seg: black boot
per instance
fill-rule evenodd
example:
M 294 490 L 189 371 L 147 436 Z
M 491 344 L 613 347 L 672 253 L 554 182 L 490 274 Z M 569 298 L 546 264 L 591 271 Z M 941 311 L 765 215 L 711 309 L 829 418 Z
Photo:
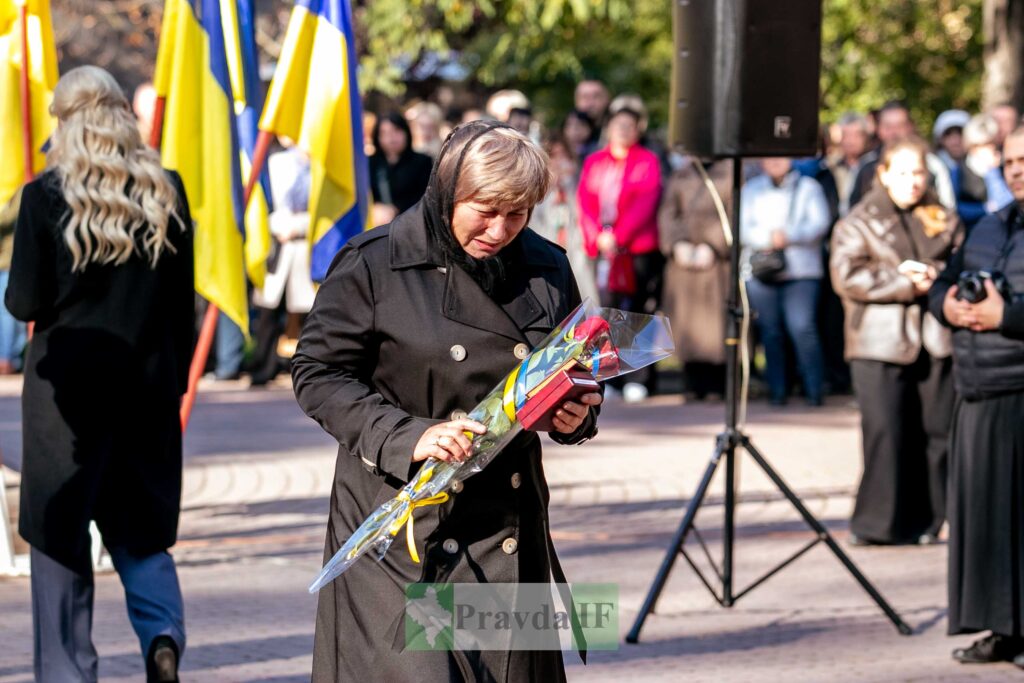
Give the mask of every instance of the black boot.
M 976 641 L 966 648 L 957 648 L 952 653 L 953 658 L 961 663 L 988 663 L 1008 661 L 1014 661 L 1017 656 L 1024 652 L 1024 638 L 1005 636 L 994 633 Z
M 178 683 L 178 668 L 179 654 L 178 647 L 174 640 L 168 636 L 162 635 L 155 638 L 151 645 L 146 661 L 147 677 L 147 683 Z

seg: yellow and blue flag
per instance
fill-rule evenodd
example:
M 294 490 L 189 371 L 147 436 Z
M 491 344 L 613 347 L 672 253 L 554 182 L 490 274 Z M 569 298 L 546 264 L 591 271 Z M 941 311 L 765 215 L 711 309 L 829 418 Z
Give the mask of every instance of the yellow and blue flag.
M 223 27 L 228 66 L 234 100 L 234 108 L 237 126 L 243 189 L 249 181 L 258 134 L 258 121 L 263 102 L 259 78 L 254 19 L 254 0 L 221 0 Z M 258 288 L 263 286 L 272 239 L 269 230 L 270 193 L 269 172 L 264 164 L 245 212 L 245 237 L 244 244 L 246 271 L 250 280 Z
M 244 330 L 248 331 L 248 304 L 244 254 L 245 227 L 242 202 L 244 189 L 232 83 L 225 42 L 224 19 L 220 0 L 166 0 L 154 82 L 157 95 L 165 98 L 161 153 L 164 165 L 180 174 L 186 190 L 195 224 L 195 276 L 197 292 L 220 309 Z
M 20 8 L 24 6 L 26 10 L 29 63 L 27 67 L 29 79 L 32 161 L 31 176 L 45 168 L 44 145 L 57 125 L 49 111 L 53 91 L 59 76 L 49 4 L 49 0 L 0 0 L 0 161 L 0 206 L 6 204 L 18 188 L 26 182 L 24 126 L 22 119 L 21 74 L 26 67 L 22 50 Z
M 356 57 L 350 0 L 296 0 L 275 75 L 271 83 L 259 128 L 291 139 L 309 154 L 311 182 L 309 204 L 312 278 L 322 282 L 334 256 L 349 239 L 368 227 L 370 194 L 368 164 L 363 147 L 362 111 L 356 79 Z

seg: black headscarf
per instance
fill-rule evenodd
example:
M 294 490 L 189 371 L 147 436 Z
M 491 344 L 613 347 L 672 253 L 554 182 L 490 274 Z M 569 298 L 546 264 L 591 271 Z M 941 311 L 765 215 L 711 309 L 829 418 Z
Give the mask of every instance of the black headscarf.
M 495 121 L 480 120 L 463 124 L 453 129 L 444 142 L 433 166 L 427 188 L 422 200 L 424 218 L 428 232 L 435 243 L 439 245 L 445 258 L 447 267 L 459 267 L 472 277 L 488 295 L 494 298 L 521 249 L 518 238 L 492 257 L 484 259 L 477 259 L 468 254 L 455 238 L 451 223 L 455 204 L 455 192 L 466 155 L 480 137 L 497 128 L 512 128 L 506 124 Z M 441 177 L 440 170 L 443 161 L 451 154 L 459 154 L 456 162 L 446 177 Z

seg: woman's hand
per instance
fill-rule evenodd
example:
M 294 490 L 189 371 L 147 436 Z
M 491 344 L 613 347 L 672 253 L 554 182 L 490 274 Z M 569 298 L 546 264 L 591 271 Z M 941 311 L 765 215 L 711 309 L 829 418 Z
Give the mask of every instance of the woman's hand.
M 771 236 L 771 244 L 773 249 L 784 249 L 788 244 L 788 239 L 786 231 L 780 228 L 772 231 Z
M 472 445 L 470 440 L 464 432 L 469 432 L 479 435 L 485 434 L 487 430 L 483 424 L 469 419 L 460 419 L 435 425 L 427 429 L 416 444 L 412 458 L 413 463 L 432 457 L 444 461 L 450 461 L 462 462 L 470 456 Z
M 599 250 L 605 257 L 610 258 L 616 253 L 618 245 L 614 234 L 611 230 L 606 230 L 597 235 L 597 246 Z
M 692 267 L 697 270 L 707 270 L 714 266 L 715 262 L 715 253 L 707 243 L 701 243 L 694 246 L 692 257 Z
M 552 420 L 555 430 L 561 433 L 570 434 L 576 431 L 587 417 L 591 406 L 601 405 L 604 396 L 595 392 L 582 395 L 579 403 L 569 401 L 556 411 Z

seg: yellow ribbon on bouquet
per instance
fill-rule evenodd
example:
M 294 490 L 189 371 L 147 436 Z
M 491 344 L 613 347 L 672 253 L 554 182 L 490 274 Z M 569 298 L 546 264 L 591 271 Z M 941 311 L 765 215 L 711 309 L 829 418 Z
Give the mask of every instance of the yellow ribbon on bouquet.
M 389 528 L 389 533 L 394 537 L 404 525 L 406 529 L 407 543 L 410 556 L 414 563 L 420 564 L 420 558 L 416 549 L 414 534 L 414 518 L 413 513 L 416 508 L 420 507 L 443 504 L 449 499 L 449 495 L 446 491 L 422 500 L 413 501 L 409 493 L 403 489 L 396 498 L 400 501 L 409 503 L 408 508 Z

